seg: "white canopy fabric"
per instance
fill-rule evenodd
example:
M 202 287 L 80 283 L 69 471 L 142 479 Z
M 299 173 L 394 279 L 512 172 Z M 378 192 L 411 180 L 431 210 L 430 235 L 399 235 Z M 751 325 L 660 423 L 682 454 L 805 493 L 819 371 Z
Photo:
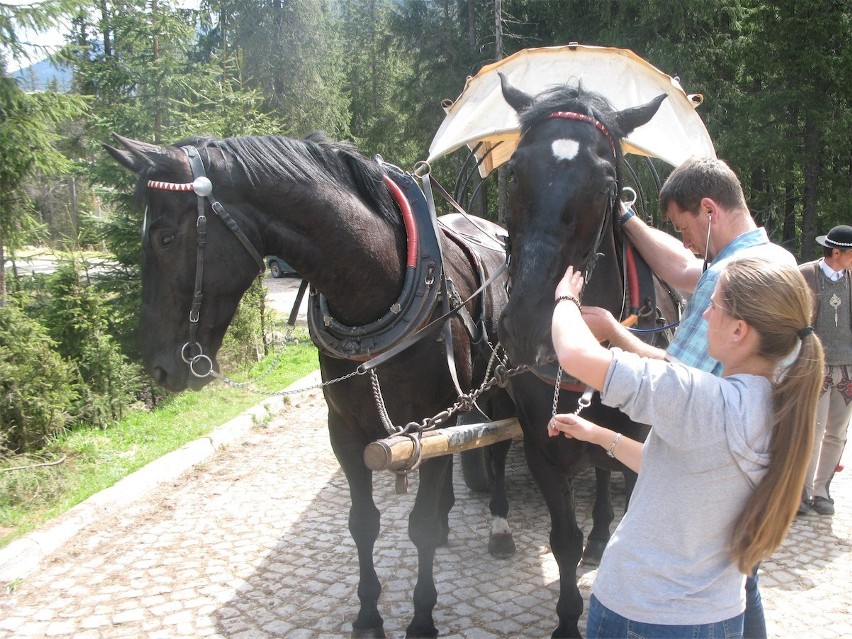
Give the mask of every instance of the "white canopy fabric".
M 584 88 L 604 95 L 617 110 L 644 104 L 664 92 L 669 96 L 649 123 L 639 128 L 624 140 L 624 152 L 656 157 L 676 167 L 691 156 L 715 157 L 715 151 L 707 130 L 695 109 L 704 100 L 702 95 L 687 95 L 677 80 L 660 71 L 629 50 L 572 44 L 566 46 L 526 49 L 481 69 L 476 75 L 468 78 L 462 93 L 453 103 L 444 106 L 447 115 L 430 145 L 428 162 L 432 162 L 465 145 L 473 149 L 478 142 L 483 143 L 476 152 L 477 159 L 487 156 L 478 169 L 483 177 L 510 159 L 519 139 L 519 125 L 515 111 L 503 99 L 498 72 L 502 72 L 513 86 L 533 96 L 555 85 L 581 81 Z

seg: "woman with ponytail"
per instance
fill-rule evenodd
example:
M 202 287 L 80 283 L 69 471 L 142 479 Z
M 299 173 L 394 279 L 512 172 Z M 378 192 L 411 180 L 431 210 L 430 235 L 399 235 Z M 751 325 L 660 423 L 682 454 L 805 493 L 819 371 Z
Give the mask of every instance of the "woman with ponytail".
M 557 287 L 552 329 L 554 347 L 562 369 L 601 392 L 601 401 L 628 414 L 633 420 L 654 425 L 644 445 L 572 414 L 556 415 L 547 426 L 552 437 L 562 434 L 604 447 L 606 452 L 640 474 L 628 509 L 606 549 L 595 580 L 587 624 L 587 637 L 743 637 L 744 577 L 780 545 L 798 509 L 812 445 L 816 403 L 822 382 L 823 356 L 821 344 L 808 324 L 811 312 L 810 292 L 798 269 L 752 256 L 728 261 L 703 316 L 708 326 L 709 354 L 724 366 L 721 377 L 696 369 L 601 346 L 586 326 L 579 301 L 584 279 L 570 267 Z

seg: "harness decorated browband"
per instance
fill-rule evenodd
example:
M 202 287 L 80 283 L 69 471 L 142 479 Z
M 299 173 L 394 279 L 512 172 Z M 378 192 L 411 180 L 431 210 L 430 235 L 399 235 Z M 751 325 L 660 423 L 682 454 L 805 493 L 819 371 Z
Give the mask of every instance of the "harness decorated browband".
M 196 268 L 194 291 L 189 314 L 189 329 L 188 340 L 181 349 L 181 357 L 186 362 L 194 376 L 202 378 L 210 375 L 213 371 L 212 361 L 205 355 L 196 339 L 203 295 L 202 289 L 204 265 L 204 250 L 206 245 L 207 223 L 205 200 L 209 199 L 213 210 L 226 225 L 256 262 L 262 273 L 265 267 L 262 257 L 236 222 L 212 196 L 213 186 L 206 173 L 198 151 L 193 145 L 180 147 L 188 157 L 194 180 L 188 183 L 175 183 L 153 180 L 148 180 L 146 187 L 154 189 L 181 192 L 193 191 L 197 197 L 197 217 L 196 221 L 197 237 Z M 196 371 L 195 367 L 199 362 L 207 366 L 206 370 Z
M 563 111 L 556 111 L 546 116 L 546 119 L 560 118 L 565 119 L 569 119 L 588 123 L 594 126 L 598 131 L 604 135 L 611 149 L 614 158 L 617 158 L 616 145 L 606 126 L 599 121 L 587 115 L 575 112 Z

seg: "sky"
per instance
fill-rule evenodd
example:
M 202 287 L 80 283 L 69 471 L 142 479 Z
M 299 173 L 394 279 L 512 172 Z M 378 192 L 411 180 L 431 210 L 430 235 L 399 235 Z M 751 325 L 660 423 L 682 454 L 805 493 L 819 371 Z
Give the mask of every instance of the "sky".
M 64 44 L 64 37 L 61 30 L 59 28 L 38 34 L 28 30 L 24 30 L 18 33 L 19 40 L 23 42 L 28 42 L 38 46 L 25 47 L 31 59 L 22 58 L 21 60 L 17 61 L 8 56 L 7 61 L 7 71 L 11 73 L 18 70 L 19 68 L 28 66 L 46 58 L 48 53 L 54 52 Z M 46 49 L 40 48 L 43 46 L 49 47 Z
M 15 61 L 7 54 L 7 72 L 12 73 L 23 67 L 29 66 L 46 58 L 48 54 L 56 51 L 65 43 L 64 34 L 70 30 L 67 22 L 54 29 L 40 33 L 35 33 L 28 30 L 23 30 L 18 33 L 18 38 L 23 42 L 28 42 L 39 46 L 26 47 L 31 59 Z M 172 4 L 179 7 L 198 8 L 200 0 L 174 0 Z M 11 5 L 18 5 L 33 4 L 33 0 L 3 0 L 4 4 Z

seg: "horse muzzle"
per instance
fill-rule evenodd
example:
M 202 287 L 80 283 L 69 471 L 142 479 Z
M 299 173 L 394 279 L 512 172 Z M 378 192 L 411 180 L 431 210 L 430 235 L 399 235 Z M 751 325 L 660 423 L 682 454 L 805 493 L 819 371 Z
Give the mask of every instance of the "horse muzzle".
M 200 390 L 210 382 L 218 371 L 218 366 L 215 359 L 203 354 L 200 350 L 193 353 L 184 347 L 176 352 L 174 356 L 166 358 L 156 358 L 151 362 L 146 362 L 146 370 L 156 383 L 169 391 L 178 392 L 188 389 L 195 391 Z
M 506 351 L 513 366 L 524 365 L 533 367 L 556 363 L 556 358 L 552 344 L 550 321 L 551 312 L 526 311 L 518 305 L 514 305 L 510 302 L 505 309 L 499 320 L 498 333 L 500 341 Z

